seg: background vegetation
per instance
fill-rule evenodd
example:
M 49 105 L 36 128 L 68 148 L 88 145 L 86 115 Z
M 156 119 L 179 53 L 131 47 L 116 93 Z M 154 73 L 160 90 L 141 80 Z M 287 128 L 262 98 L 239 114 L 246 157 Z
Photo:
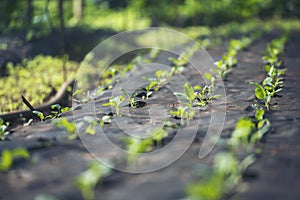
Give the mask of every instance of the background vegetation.
M 0 0 L 0 88 L 1 112 L 6 112 L 23 107 L 16 102 L 21 92 L 35 103 L 39 104 L 48 97 L 47 93 L 58 90 L 60 84 L 67 78 L 73 77 L 66 74 L 76 70 L 78 64 L 91 49 L 102 40 L 120 31 L 152 26 L 163 26 L 177 28 L 195 38 L 225 35 L 247 32 L 256 28 L 258 23 L 268 21 L 282 26 L 286 24 L 293 26 L 300 16 L 300 0 L 250 0 L 244 1 L 236 0 L 115 0 L 25 0 Z M 206 41 L 208 46 L 213 42 L 217 43 L 221 41 Z M 26 47 L 22 44 L 29 44 L 30 48 Z M 48 57 L 42 57 L 38 54 L 42 54 Z M 12 90 L 9 88 L 21 88 Z M 35 94 L 40 97 L 34 98 Z M 70 58 L 70 62 L 65 58 Z M 27 78 L 23 75 L 27 73 Z

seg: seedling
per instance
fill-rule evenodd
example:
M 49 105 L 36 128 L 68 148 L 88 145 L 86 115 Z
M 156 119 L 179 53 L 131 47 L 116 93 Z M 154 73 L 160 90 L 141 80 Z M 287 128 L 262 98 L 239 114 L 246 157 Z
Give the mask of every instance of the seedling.
M 271 125 L 268 119 L 265 119 L 264 116 L 265 111 L 262 109 L 257 109 L 255 113 L 255 118 L 257 130 L 252 134 L 250 141 L 251 145 L 254 145 L 254 143 L 261 140 L 263 136 L 267 133 L 271 126 Z
M 50 118 L 57 118 L 61 117 L 62 110 L 61 112 L 62 107 L 58 104 L 53 104 L 55 105 L 51 105 L 51 108 L 52 112 L 51 110 L 52 116 L 51 114 Z
M 162 140 L 168 136 L 168 132 L 164 129 L 159 127 L 157 128 L 155 128 L 150 134 L 152 137 L 153 135 L 153 141 L 155 141 L 158 146 L 162 146 Z
M 220 61 L 215 62 L 215 64 L 217 67 L 218 68 L 214 69 L 218 74 L 221 79 L 224 79 L 229 72 L 231 72 L 231 69 L 227 67 L 227 64 L 222 60 L 218 60 Z
M 4 140 L 7 138 L 5 137 L 9 135 L 9 132 L 7 128 L 8 128 L 9 124 L 7 121 L 6 124 L 2 118 L 0 118 L 0 140 Z
M 45 119 L 45 117 L 43 113 L 39 111 L 32 111 L 34 115 L 35 114 L 39 117 L 41 121 L 44 121 Z
M 51 105 L 51 114 L 46 116 L 42 112 L 35 110 L 31 112 L 36 115 L 41 119 L 39 120 L 43 121 L 47 119 L 53 119 L 61 117 L 61 115 L 62 113 L 70 111 L 70 108 L 69 107 L 65 107 L 63 108 L 58 104 L 53 104 L 55 105 Z
M 129 164 L 133 163 L 136 158 L 138 155 L 138 154 L 150 151 L 152 148 L 153 141 L 152 138 L 142 139 L 131 137 L 124 137 L 123 140 L 124 141 L 126 145 L 127 154 L 127 163 Z
M 250 84 L 251 84 L 257 87 L 255 89 L 255 94 L 256 98 L 264 101 L 265 107 L 266 107 L 268 111 L 269 110 L 269 106 L 271 99 L 271 93 L 270 93 L 266 90 L 265 89 L 262 85 L 259 84 L 254 82 L 250 82 Z
M 123 93 L 127 98 L 129 102 L 129 106 L 134 108 L 137 107 L 138 101 L 135 100 L 125 89 L 121 89 L 121 90 Z
M 244 117 L 237 122 L 234 130 L 231 136 L 230 141 L 229 143 L 235 148 L 241 145 L 246 148 L 249 143 L 250 138 L 251 134 L 255 129 L 255 124 L 250 118 Z
M 195 101 L 196 95 L 193 88 L 189 83 L 185 83 L 184 86 L 184 94 L 185 98 L 190 102 L 186 105 L 189 107 L 192 107 L 193 103 L 194 99 Z
M 156 78 L 150 78 L 144 77 L 142 78 L 149 81 L 149 83 L 145 88 L 146 92 L 146 96 L 142 98 L 144 98 L 148 99 L 154 91 L 158 91 L 163 85 L 164 84 L 169 81 L 173 74 L 173 71 L 169 72 L 166 70 L 157 70 L 155 73 Z
M 168 59 L 171 63 L 172 69 L 172 73 L 177 74 L 179 74 L 183 72 L 184 70 L 184 66 L 186 63 L 186 61 L 182 59 L 182 57 L 175 58 L 173 57 L 169 57 L 169 59 Z
M 95 199 L 95 195 L 94 191 L 97 184 L 98 184 L 106 177 L 111 174 L 111 168 L 107 167 L 108 166 L 103 165 L 96 161 L 92 162 L 91 162 L 88 169 L 80 174 L 75 178 L 75 184 L 76 186 L 81 192 L 84 200 L 93 200 Z
M 106 115 L 102 117 L 100 121 L 100 126 L 102 127 L 106 124 L 111 124 L 112 122 L 112 116 L 108 115 Z
M 220 97 L 221 96 L 220 94 L 214 95 L 212 95 L 212 87 L 208 86 L 200 87 L 202 86 L 195 86 L 194 88 L 196 92 L 195 91 L 196 97 L 197 101 L 198 100 L 196 105 L 200 106 L 204 106 L 210 101 L 213 99 L 216 99 Z
M 152 81 L 145 87 L 146 93 L 146 97 L 145 98 L 147 99 L 151 96 L 153 92 L 152 92 L 156 86 L 157 85 L 157 81 Z
M 85 116 L 84 115 L 83 120 L 88 123 L 88 125 L 85 131 L 86 134 L 94 135 L 96 134 L 95 129 L 95 127 L 97 124 L 96 118 L 95 120 L 93 117 L 89 116 Z
M 195 111 L 195 110 L 189 107 L 185 107 L 179 106 L 176 111 L 172 110 L 171 109 L 170 114 L 179 119 L 181 119 L 181 125 L 184 125 L 184 120 L 186 120 L 188 126 L 191 119 L 192 120 L 196 112 Z
M 204 78 L 208 80 L 209 81 L 211 86 L 214 87 L 215 79 L 215 77 L 210 73 L 206 72 L 205 74 L 204 72 Z
M 69 122 L 67 118 L 60 118 L 53 121 L 53 122 L 55 126 L 63 128 L 67 131 L 68 135 L 68 139 L 70 140 L 73 140 L 77 138 L 76 127 L 75 122 Z
M 10 169 L 13 163 L 13 160 L 16 158 L 21 158 L 28 159 L 30 158 L 30 154 L 29 153 L 26 149 L 22 148 L 16 148 L 12 150 L 8 150 L 6 149 L 2 151 L 0 163 L 0 171 L 6 171 Z
M 125 97 L 121 95 L 120 96 L 112 97 L 109 101 L 108 103 L 103 104 L 103 106 L 113 106 L 115 108 L 117 116 L 120 116 L 120 107 L 121 103 L 125 100 Z

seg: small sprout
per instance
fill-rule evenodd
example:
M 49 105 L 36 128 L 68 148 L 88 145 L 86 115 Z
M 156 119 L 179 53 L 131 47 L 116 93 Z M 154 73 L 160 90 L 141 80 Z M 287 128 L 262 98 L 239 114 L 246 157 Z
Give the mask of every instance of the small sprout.
M 179 74 L 183 72 L 184 70 L 184 65 L 186 64 L 185 60 L 182 59 L 182 57 L 175 58 L 173 57 L 169 57 L 169 59 L 168 59 L 171 63 L 172 67 L 172 71 L 171 72 L 175 74 Z
M 61 113 L 63 113 L 71 111 L 71 108 L 67 107 L 65 107 L 61 109 Z
M 251 82 L 249 83 L 255 86 L 256 86 L 255 91 L 255 95 L 257 99 L 263 100 L 267 109 L 268 110 L 269 110 L 269 106 L 271 98 L 271 94 L 267 91 L 265 89 L 262 85 L 259 84 L 254 82 Z
M 53 122 L 55 126 L 63 128 L 67 131 L 68 135 L 68 139 L 71 140 L 72 140 L 77 138 L 76 127 L 75 123 L 73 122 L 69 122 L 67 118 L 60 118 L 53 121 Z
M 196 97 L 193 87 L 188 83 L 185 83 L 184 86 L 184 94 L 186 98 L 190 101 L 190 107 L 192 106 L 192 102 Z
M 84 200 L 93 200 L 95 199 L 95 195 L 94 191 L 97 184 L 101 183 L 102 180 L 106 177 L 111 174 L 111 168 L 108 167 L 96 161 L 92 162 L 91 162 L 88 169 L 80 174 L 75 178 L 75 184 L 76 186 L 81 192 Z
M 103 104 L 103 106 L 114 106 L 116 111 L 117 116 L 120 116 L 120 105 L 125 99 L 125 97 L 121 95 L 119 96 L 117 96 L 110 99 L 108 103 Z
M 204 78 L 208 80 L 210 83 L 212 87 L 214 87 L 215 77 L 210 73 L 206 72 L 205 74 L 204 72 Z
M 228 152 L 224 151 L 226 152 L 221 152 L 216 155 L 213 162 L 213 166 L 214 172 L 222 176 L 236 176 L 238 173 L 239 162 L 238 161 L 234 154 L 232 152 Z
M 51 110 L 52 115 L 45 117 L 48 118 L 59 118 L 60 117 L 62 112 L 61 111 L 61 106 L 58 104 L 53 104 L 55 105 L 51 105 L 51 108 L 52 112 Z
M 0 163 L 0 171 L 6 171 L 10 169 L 13 163 L 13 160 L 16 158 L 21 158 L 28 159 L 30 158 L 30 154 L 29 153 L 26 149 L 20 148 L 16 148 L 12 150 L 8 150 L 6 149 L 2 151 Z
M 39 111 L 32 111 L 34 115 L 35 114 L 39 117 L 41 121 L 44 121 L 45 119 L 45 117 L 43 113 Z
M 153 136 L 153 140 L 156 142 L 158 146 L 162 146 L 162 140 L 168 136 L 168 132 L 164 129 L 159 127 L 157 128 L 155 128 L 150 135 Z
M 100 126 L 103 127 L 105 123 L 106 124 L 111 124 L 112 122 L 112 116 L 108 115 L 106 115 L 102 117 L 100 121 Z
M 128 164 L 129 164 L 133 163 L 138 155 L 138 154 L 150 151 L 152 148 L 153 141 L 151 138 L 143 139 L 136 138 L 132 137 L 124 137 L 123 140 L 124 141 L 126 145 L 126 149 L 128 154 L 127 156 L 127 160 Z
M 189 125 L 189 121 L 192 120 L 196 112 L 192 108 L 188 107 L 184 107 L 180 106 L 181 107 L 178 107 L 176 111 L 171 110 L 170 113 L 170 114 L 179 119 L 181 119 L 181 125 L 184 125 L 184 119 L 186 119 L 187 125 Z
M 152 81 L 145 87 L 146 93 L 146 99 L 148 99 L 152 94 L 153 93 L 152 90 L 154 90 L 155 86 L 156 88 L 157 82 L 158 81 Z
M 2 118 L 0 118 L 0 140 L 5 140 L 6 138 L 6 136 L 8 136 L 10 132 L 9 132 L 7 128 L 8 128 L 9 124 L 7 121 L 6 124 Z
M 123 93 L 127 98 L 129 102 L 129 106 L 135 108 L 136 108 L 138 103 L 125 89 L 121 89 L 121 90 Z
M 96 119 L 90 116 L 85 116 L 84 115 L 83 120 L 88 123 L 88 125 L 85 131 L 86 134 L 94 135 L 96 134 L 95 129 L 95 125 L 96 127 L 97 123 Z
M 249 143 L 250 136 L 254 129 L 255 129 L 255 125 L 253 121 L 250 118 L 244 117 L 240 119 L 239 120 L 236 124 L 235 128 L 231 136 L 230 141 L 230 142 L 233 147 L 237 147 L 241 145 L 240 144 L 246 148 Z
M 205 179 L 200 182 L 193 183 L 188 185 L 186 190 L 188 195 L 191 199 L 195 199 L 212 200 L 217 200 L 221 199 L 225 189 L 224 186 L 224 178 L 221 176 L 216 175 L 218 174 L 214 174 Z
M 264 116 L 265 111 L 262 109 L 258 109 L 257 111 L 256 109 L 255 115 L 255 119 L 258 121 L 262 120 Z

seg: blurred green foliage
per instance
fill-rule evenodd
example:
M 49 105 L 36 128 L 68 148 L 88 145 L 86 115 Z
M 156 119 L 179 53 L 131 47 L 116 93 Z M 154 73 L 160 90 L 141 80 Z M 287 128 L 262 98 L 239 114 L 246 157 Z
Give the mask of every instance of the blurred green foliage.
M 245 1 L 237 0 L 138 0 L 125 0 L 121 1 L 113 0 L 82 0 L 82 4 L 80 9 L 82 14 L 79 20 L 74 10 L 74 3 L 79 0 L 69 0 L 63 1 L 64 19 L 67 26 L 84 25 L 95 28 L 103 27 L 118 30 L 125 30 L 149 26 L 168 25 L 176 26 L 199 25 L 210 25 L 208 26 L 223 24 L 232 21 L 237 21 L 239 22 L 255 18 L 271 18 L 275 17 L 284 18 L 300 18 L 300 0 L 249 0 Z M 59 26 L 58 0 L 47 0 L 43 1 L 37 0 L 29 0 L 25 1 L 13 0 L 1 0 L 0 15 L 0 28 L 26 28 L 34 26 L 38 26 L 50 30 Z
M 40 55 L 31 60 L 24 59 L 22 63 L 15 66 L 11 64 L 8 65 L 8 76 L 0 78 L 0 113 L 3 113 L 19 109 L 27 109 L 26 105 L 22 103 L 21 96 L 19 95 L 23 94 L 33 105 L 38 105 L 48 100 L 51 96 L 55 94 L 61 86 L 66 80 L 64 80 L 62 70 L 63 60 L 59 58 L 48 56 L 44 56 Z M 68 61 L 66 65 L 68 72 L 68 78 L 72 78 L 74 74 L 69 72 L 76 71 L 78 63 Z

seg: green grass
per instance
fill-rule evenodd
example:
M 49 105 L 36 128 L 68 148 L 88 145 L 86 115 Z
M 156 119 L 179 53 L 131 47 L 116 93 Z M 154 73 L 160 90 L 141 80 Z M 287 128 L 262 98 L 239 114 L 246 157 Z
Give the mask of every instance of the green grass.
M 19 110 L 28 109 L 25 104 L 22 103 L 21 97 L 22 93 L 29 101 L 33 106 L 39 105 L 48 100 L 50 94 L 55 94 L 66 80 L 64 80 L 63 73 L 63 60 L 57 57 L 45 56 L 40 55 L 31 60 L 24 59 L 22 63 L 14 66 L 11 64 L 8 65 L 8 76 L 0 78 L 0 113 L 4 113 L 9 112 L 15 110 Z M 67 75 L 69 79 L 73 78 L 78 64 L 71 61 L 67 61 L 66 66 L 68 73 Z

